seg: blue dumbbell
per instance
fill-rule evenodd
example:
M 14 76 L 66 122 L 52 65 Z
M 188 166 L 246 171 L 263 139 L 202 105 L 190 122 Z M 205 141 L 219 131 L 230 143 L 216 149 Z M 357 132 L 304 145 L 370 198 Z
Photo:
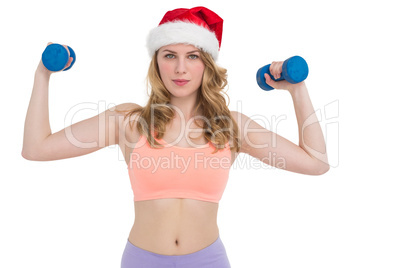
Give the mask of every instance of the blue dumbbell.
M 62 70 L 66 65 L 69 59 L 69 56 L 67 51 L 64 46 L 63 46 L 59 44 L 51 44 L 46 47 L 46 48 L 42 54 L 42 61 L 44 65 L 48 70 L 56 72 Z M 75 52 L 69 46 L 68 48 L 70 53 L 70 57 L 74 58 L 71 64 L 68 68 L 67 68 L 62 71 L 66 71 L 68 70 L 72 67 L 75 62 L 76 58 Z
M 268 91 L 274 89 L 267 84 L 264 75 L 267 72 L 273 80 L 276 81 L 286 80 L 290 83 L 295 84 L 303 81 L 307 78 L 309 70 L 308 71 L 308 66 L 306 62 L 302 57 L 298 56 L 294 56 L 284 61 L 282 68 L 281 78 L 277 79 L 274 79 L 269 70 L 271 64 L 261 67 L 257 72 L 256 78 L 259 86 L 264 90 Z

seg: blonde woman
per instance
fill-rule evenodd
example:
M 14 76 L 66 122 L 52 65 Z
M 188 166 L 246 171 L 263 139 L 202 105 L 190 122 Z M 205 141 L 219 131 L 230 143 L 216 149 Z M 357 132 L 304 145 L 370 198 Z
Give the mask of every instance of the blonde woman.
M 291 84 L 285 81 L 275 82 L 266 75 L 266 82 L 273 87 L 288 90 L 292 97 L 299 127 L 300 140 L 298 145 L 262 127 L 245 115 L 228 109 L 223 90 L 227 84 L 226 69 L 217 66 L 216 62 L 221 43 L 223 20 L 214 12 L 204 7 L 197 7 L 190 9 L 177 9 L 167 12 L 157 28 L 152 29 L 147 39 L 147 48 L 152 59 L 149 67 L 148 78 L 151 91 L 148 103 L 143 107 L 134 103 L 120 104 L 96 116 L 74 124 L 56 133 L 50 132 L 48 107 L 48 87 L 51 74 L 40 61 L 35 74 L 35 82 L 26 118 L 22 156 L 26 159 L 40 161 L 61 159 L 88 154 L 107 146 L 119 144 L 125 158 L 134 195 L 135 221 L 127 240 L 121 263 L 121 268 L 206 267 L 223 268 L 231 267 L 224 246 L 220 238 L 217 223 L 218 206 L 228 179 L 230 167 L 240 153 L 246 153 L 274 167 L 304 174 L 321 175 L 329 169 L 323 135 L 312 106 L 305 83 Z M 75 140 L 83 142 L 95 142 L 99 146 L 92 148 L 81 148 L 73 144 L 67 133 L 73 134 Z M 283 62 L 273 62 L 270 70 L 274 77 L 280 77 Z M 301 134 L 301 127 L 308 117 L 310 126 Z M 277 162 L 267 156 L 271 154 L 285 161 Z M 65 67 L 70 67 L 72 57 Z

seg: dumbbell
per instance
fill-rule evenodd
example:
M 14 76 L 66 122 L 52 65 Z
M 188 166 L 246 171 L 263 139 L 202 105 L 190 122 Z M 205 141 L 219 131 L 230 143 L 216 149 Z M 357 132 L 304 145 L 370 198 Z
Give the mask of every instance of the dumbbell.
M 274 79 L 269 70 L 271 64 L 261 67 L 257 72 L 256 78 L 259 86 L 262 90 L 268 91 L 274 89 L 265 82 L 266 80 L 264 76 L 265 73 L 268 73 L 273 80 L 276 81 L 286 80 L 290 83 L 295 84 L 303 81 L 307 78 L 309 70 L 308 71 L 308 66 L 306 62 L 302 57 L 298 56 L 293 56 L 284 61 L 282 68 L 282 72 L 279 79 Z
M 66 65 L 69 59 L 69 56 L 67 51 L 65 47 L 59 44 L 51 44 L 46 47 L 46 48 L 42 54 L 42 61 L 44 65 L 49 71 L 53 71 L 56 72 L 62 70 Z M 62 71 L 66 71 L 70 69 L 73 65 L 75 63 L 76 57 L 74 50 L 69 47 L 68 48 L 68 49 L 73 60 L 71 64 L 68 68 L 67 68 Z

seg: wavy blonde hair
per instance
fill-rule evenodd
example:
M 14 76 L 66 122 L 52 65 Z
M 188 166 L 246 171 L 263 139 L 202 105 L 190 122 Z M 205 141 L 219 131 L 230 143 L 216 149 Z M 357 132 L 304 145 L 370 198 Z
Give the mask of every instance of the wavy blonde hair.
M 202 82 L 197 95 L 197 105 L 193 114 L 201 114 L 202 120 L 196 119 L 194 121 L 197 126 L 203 129 L 205 139 L 212 143 L 215 148 L 214 154 L 220 149 L 223 149 L 226 143 L 230 141 L 230 147 L 231 151 L 240 152 L 238 126 L 231 114 L 226 103 L 225 95 L 230 99 L 224 89 L 227 85 L 227 70 L 217 65 L 210 54 L 200 50 L 200 58 L 205 65 Z M 162 139 L 166 130 L 166 125 L 174 118 L 174 109 L 170 103 L 170 93 L 165 86 L 161 78 L 157 61 L 158 50 L 152 58 L 149 68 L 147 77 L 148 85 L 151 89 L 148 102 L 146 106 L 133 109 L 126 112 L 124 119 L 138 113 L 139 123 L 136 127 L 140 135 L 144 135 L 152 148 L 160 148 L 162 145 L 156 141 L 151 133 L 155 134 L 156 139 Z M 132 130 L 134 122 L 130 121 L 130 127 Z M 199 121 L 204 121 L 200 125 Z

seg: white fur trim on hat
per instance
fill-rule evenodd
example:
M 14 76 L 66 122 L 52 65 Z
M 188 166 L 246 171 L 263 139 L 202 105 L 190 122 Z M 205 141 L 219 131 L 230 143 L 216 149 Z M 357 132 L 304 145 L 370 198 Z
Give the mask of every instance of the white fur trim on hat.
M 210 54 L 214 59 L 216 61 L 218 57 L 219 49 L 219 43 L 214 33 L 207 29 L 194 23 L 181 21 L 174 21 L 165 23 L 151 30 L 147 38 L 147 46 L 149 54 L 152 57 L 154 54 L 160 47 L 172 44 L 177 44 L 181 43 L 194 45 L 196 47 Z

